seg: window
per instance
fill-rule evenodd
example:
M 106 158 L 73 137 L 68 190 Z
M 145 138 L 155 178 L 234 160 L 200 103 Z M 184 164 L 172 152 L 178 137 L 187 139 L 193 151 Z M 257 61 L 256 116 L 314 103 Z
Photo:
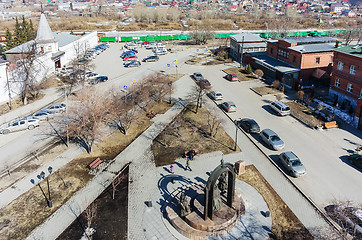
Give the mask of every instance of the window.
M 273 54 L 273 48 L 271 48 L 270 51 L 271 54 Z
M 335 79 L 335 85 L 336 87 L 340 87 L 340 80 L 339 79 Z
M 333 56 L 331 56 L 330 63 L 333 63 Z
M 353 85 L 350 83 L 348 83 L 347 86 L 347 92 L 348 92 L 352 93 L 353 91 Z
M 342 62 L 338 62 L 337 69 L 337 70 L 342 71 L 343 69 L 343 63 Z
M 283 49 L 278 49 L 278 56 L 281 56 L 288 59 L 289 57 L 289 51 L 287 51 Z
M 293 63 L 297 62 L 296 61 L 296 56 L 293 56 Z
M 360 92 L 360 97 L 362 97 L 362 88 Z
M 316 64 L 320 64 L 320 57 L 316 57 L 316 62 L 315 60 Z
M 349 72 L 351 75 L 355 75 L 356 73 L 356 66 L 352 65 L 350 67 L 350 72 Z

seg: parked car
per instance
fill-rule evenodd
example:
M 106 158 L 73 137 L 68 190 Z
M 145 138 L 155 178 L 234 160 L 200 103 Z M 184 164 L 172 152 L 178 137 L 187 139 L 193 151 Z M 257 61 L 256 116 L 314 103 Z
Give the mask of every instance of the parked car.
M 260 136 L 263 141 L 271 148 L 274 150 L 282 150 L 284 147 L 284 143 L 277 134 L 273 131 L 269 129 L 265 129 L 260 132 Z
M 91 80 L 99 76 L 99 74 L 95 73 L 91 72 L 93 73 L 86 74 L 86 78 L 87 80 Z
M 73 71 L 73 67 L 63 67 L 60 72 L 61 74 L 65 75 L 71 73 Z
M 124 47 L 128 49 L 133 48 L 133 49 L 137 48 L 137 45 L 135 43 L 131 42 L 127 42 Z
M 2 126 L 0 130 L 0 133 L 3 134 L 9 134 L 7 133 L 18 131 L 27 129 L 31 130 L 39 126 L 39 120 L 37 119 L 31 118 L 27 118 L 29 119 L 25 119 L 17 120 Z
M 192 77 L 197 81 L 203 80 L 204 79 L 203 75 L 199 72 L 194 72 L 196 73 L 193 73 Z
M 222 108 L 227 112 L 234 112 L 236 111 L 236 107 L 235 103 L 231 101 L 226 101 L 228 102 L 223 102 L 221 105 Z
M 230 81 L 238 81 L 239 80 L 236 74 L 227 74 L 226 76 L 226 80 L 227 79 Z
M 279 157 L 279 159 L 283 167 L 285 167 L 285 168 L 291 176 L 295 177 L 299 177 L 305 174 L 306 174 L 306 169 L 300 160 L 293 152 L 289 151 L 290 152 L 285 152 L 280 154 Z
M 137 59 L 139 58 L 135 55 L 131 55 L 131 56 L 126 57 L 122 60 L 136 59 Z
M 236 122 L 237 126 L 238 126 L 244 129 L 246 132 L 251 133 L 258 133 L 260 132 L 260 128 L 256 121 L 252 119 L 244 118 L 245 119 L 241 119 L 237 121 Z
M 54 116 L 50 113 L 46 111 L 41 111 L 43 110 L 39 111 L 31 115 L 32 117 L 37 119 L 41 121 L 44 120 L 48 120 Z
M 128 56 L 135 55 L 135 52 L 131 51 L 126 51 L 122 53 L 120 57 L 123 58 Z
M 351 154 L 353 155 L 349 155 L 348 158 L 349 162 L 354 165 L 358 168 L 362 170 L 362 155 L 360 154 Z
M 155 62 L 159 60 L 159 57 L 156 55 L 151 55 L 146 57 L 141 61 L 146 62 Z
M 100 76 L 93 78 L 90 82 L 89 80 L 89 84 L 93 85 L 98 83 L 107 81 L 108 79 L 108 77 L 106 76 Z
M 144 41 L 143 40 L 142 45 L 149 45 L 151 43 L 148 41 Z
M 124 65 L 126 67 L 137 67 L 141 65 L 141 62 L 135 59 L 134 60 L 129 62 Z
M 209 94 L 210 97 L 215 100 L 222 100 L 223 98 L 223 96 L 221 92 L 213 91 L 212 90 Z
M 204 79 L 197 82 L 197 84 L 201 87 L 205 89 L 209 89 L 212 88 L 211 83 L 206 79 Z
M 277 114 L 281 116 L 285 116 L 290 114 L 290 107 L 286 104 L 280 101 L 275 101 L 270 104 L 271 109 L 277 113 Z
M 168 53 L 168 51 L 164 48 L 156 48 L 154 51 L 155 54 L 158 55 L 164 55 Z
M 52 114 L 57 113 L 62 113 L 66 111 L 66 105 L 64 103 L 61 103 L 57 104 L 53 104 L 48 107 L 44 108 L 43 110 L 48 112 Z
M 134 52 L 137 53 L 138 53 L 138 50 L 135 48 L 129 48 L 129 50 Z

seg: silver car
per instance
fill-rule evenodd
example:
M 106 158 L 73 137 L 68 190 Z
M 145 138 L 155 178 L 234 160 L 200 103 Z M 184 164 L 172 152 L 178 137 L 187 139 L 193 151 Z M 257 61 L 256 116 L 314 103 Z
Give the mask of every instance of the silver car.
M 197 81 L 203 80 L 204 79 L 203 75 L 199 72 L 194 72 L 196 73 L 193 73 L 192 77 Z
M 53 115 L 46 111 L 39 111 L 31 115 L 32 117 L 37 119 L 41 121 L 43 120 L 47 120 L 46 121 L 53 117 Z
M 222 108 L 227 112 L 234 112 L 236 111 L 236 107 L 235 103 L 231 101 L 226 101 L 228 102 L 223 102 L 221 105 Z
M 279 155 L 279 159 L 281 163 L 286 169 L 291 176 L 295 177 L 299 177 L 305 174 L 306 174 L 306 169 L 300 160 L 293 152 L 289 151 L 290 152 L 286 152 L 282 153 Z
M 27 129 L 31 130 L 39 126 L 39 120 L 37 119 L 30 118 L 28 119 L 23 119 L 17 120 L 2 126 L 0 130 L 0 133 L 3 134 L 7 134 L 11 132 L 14 132 Z
M 284 143 L 277 134 L 273 131 L 269 129 L 265 129 L 260 132 L 260 136 L 263 141 L 270 147 L 274 150 L 282 150 L 284 147 Z
M 223 96 L 221 92 L 215 91 L 211 91 L 209 94 L 210 97 L 215 100 L 222 100 L 223 98 Z
M 60 103 L 58 104 L 53 104 L 50 106 L 43 109 L 43 111 L 46 111 L 50 113 L 50 114 L 59 113 L 64 113 L 66 110 L 66 105 L 64 103 Z

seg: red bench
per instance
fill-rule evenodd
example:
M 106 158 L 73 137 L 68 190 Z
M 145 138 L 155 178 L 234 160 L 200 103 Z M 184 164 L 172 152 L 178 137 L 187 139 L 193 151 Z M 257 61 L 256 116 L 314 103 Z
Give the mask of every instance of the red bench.
M 100 158 L 98 158 L 96 159 L 88 165 L 89 170 L 90 169 L 93 169 L 97 167 L 97 166 L 103 162 Z

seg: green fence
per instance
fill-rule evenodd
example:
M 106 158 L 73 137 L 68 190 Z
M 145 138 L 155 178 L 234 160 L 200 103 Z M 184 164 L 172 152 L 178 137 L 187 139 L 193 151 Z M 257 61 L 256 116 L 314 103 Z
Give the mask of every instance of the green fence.
M 115 42 L 116 40 L 116 38 L 114 37 L 101 37 L 100 40 L 100 42 Z

